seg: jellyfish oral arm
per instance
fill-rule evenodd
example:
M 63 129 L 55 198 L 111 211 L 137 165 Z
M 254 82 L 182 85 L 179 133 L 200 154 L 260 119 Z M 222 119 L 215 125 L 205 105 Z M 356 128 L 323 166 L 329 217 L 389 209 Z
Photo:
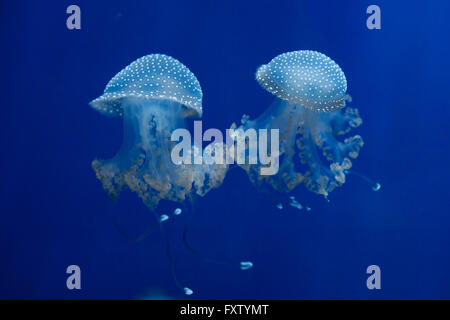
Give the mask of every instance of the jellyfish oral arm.
M 175 102 L 167 100 L 160 100 L 127 98 L 122 101 L 124 128 L 124 137 L 122 146 L 116 156 L 108 160 L 94 160 L 93 166 L 98 178 L 102 181 L 104 188 L 114 200 L 125 185 L 137 193 L 148 207 L 153 210 L 161 199 L 182 202 L 193 194 L 204 195 L 211 189 L 220 186 L 224 178 L 228 168 L 226 164 L 221 165 L 204 163 L 197 165 L 189 162 L 175 161 L 173 157 L 177 152 L 178 145 L 174 142 L 173 132 L 188 132 L 187 125 L 182 106 Z M 190 146 L 190 133 L 188 143 L 188 150 L 184 150 L 184 156 L 189 155 L 196 150 Z
M 124 186 L 128 186 L 132 190 L 138 193 L 148 207 L 154 209 L 161 198 L 165 198 L 176 201 L 183 201 L 190 190 L 192 182 L 190 175 L 183 171 L 183 167 L 174 165 L 171 160 L 170 153 L 172 146 L 170 139 L 170 134 L 175 128 L 187 126 L 178 103 L 165 100 L 150 100 L 127 98 L 122 101 L 123 111 L 124 132 L 122 146 L 119 151 L 111 160 L 94 160 L 93 166 L 98 178 L 102 181 L 104 188 L 112 198 L 116 198 Z M 176 193 L 173 189 L 177 186 Z
M 277 191 L 284 192 L 289 192 L 303 182 L 307 189 L 327 197 L 329 192 L 345 182 L 345 176 L 352 164 L 350 159 L 355 159 L 364 143 L 359 135 L 344 137 L 350 130 L 359 126 L 362 122 L 357 110 L 347 107 L 341 110 L 326 113 L 313 111 L 301 105 L 276 98 L 271 106 L 259 117 L 254 120 L 247 120 L 242 124 L 242 129 L 255 128 L 279 129 L 280 136 L 279 141 L 280 156 L 278 173 L 272 177 L 266 178 L 257 172 L 259 169 L 258 165 L 243 167 L 248 173 L 253 183 L 257 185 L 268 184 Z M 343 136 L 343 141 L 338 140 L 338 136 Z

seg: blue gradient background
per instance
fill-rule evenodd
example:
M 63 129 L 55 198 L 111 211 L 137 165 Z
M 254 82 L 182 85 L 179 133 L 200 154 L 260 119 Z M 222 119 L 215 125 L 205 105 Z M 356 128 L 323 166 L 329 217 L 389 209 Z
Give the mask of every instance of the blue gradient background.
M 181 239 L 186 214 L 169 220 L 165 225 L 172 245 L 176 271 L 182 283 L 194 289 L 198 299 L 293 299 L 338 298 L 349 299 L 450 298 L 449 146 L 448 142 L 450 49 L 447 17 L 450 7 L 447 1 L 182 1 L 2 1 L 0 5 L 1 62 L 0 195 L 0 298 L 69 299 L 170 297 L 183 298 L 172 282 L 163 239 L 156 233 L 140 243 L 130 243 L 118 233 L 112 222 L 115 215 L 129 232 L 137 235 L 156 222 L 135 194 L 123 191 L 115 205 L 108 200 L 90 165 L 95 157 L 109 158 L 119 149 L 122 137 L 122 121 L 104 117 L 89 107 L 88 102 L 100 94 L 109 79 L 136 58 L 151 53 L 165 53 L 182 61 L 198 77 L 204 92 L 204 126 L 225 129 L 245 113 L 254 118 L 270 105 L 272 97 L 258 86 L 253 77 L 256 68 L 282 52 L 303 49 L 317 50 L 333 58 L 344 69 L 354 107 L 358 107 L 364 122 L 358 131 L 366 143 L 353 168 L 381 181 L 382 189 L 376 193 L 355 176 L 331 194 L 329 203 L 302 188 L 295 192 L 299 201 L 311 207 L 310 214 L 291 209 L 281 212 L 264 196 L 256 192 L 242 170 L 231 170 L 222 187 L 198 200 L 192 221 L 191 242 L 201 251 L 211 256 L 254 261 L 254 269 L 245 272 L 225 266 L 204 264 L 184 249 Z M 66 9 L 69 4 L 78 4 L 82 11 L 82 31 L 66 30 Z M 371 4 L 380 5 L 382 12 L 382 30 L 372 32 L 366 28 L 366 8 Z M 82 291 L 66 290 L 66 266 L 76 264 L 82 268 Z M 382 290 L 369 291 L 366 287 L 366 266 L 379 264 L 382 272 Z

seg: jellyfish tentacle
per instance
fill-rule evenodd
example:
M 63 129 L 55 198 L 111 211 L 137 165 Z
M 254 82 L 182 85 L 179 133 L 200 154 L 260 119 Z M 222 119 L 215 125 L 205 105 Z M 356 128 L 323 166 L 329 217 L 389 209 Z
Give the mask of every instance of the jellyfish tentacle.
M 239 261 L 239 263 L 233 261 L 227 260 L 221 260 L 209 257 L 201 253 L 192 246 L 189 240 L 188 234 L 189 232 L 189 224 L 192 218 L 192 213 L 188 218 L 188 219 L 184 226 L 183 234 L 182 238 L 185 246 L 187 250 L 200 259 L 205 262 L 214 264 L 223 265 L 227 265 L 233 267 L 239 265 L 241 270 L 247 270 L 253 267 L 253 263 L 249 261 Z
M 355 169 L 351 169 L 346 170 L 347 175 L 348 174 L 352 174 L 360 178 L 366 182 L 370 185 L 373 191 L 377 191 L 381 189 L 381 184 L 378 182 L 359 172 L 354 170 Z
M 166 253 L 168 260 L 169 266 L 171 273 L 172 278 L 175 285 L 178 289 L 186 295 L 191 295 L 193 294 L 193 290 L 188 287 L 184 286 L 181 285 L 177 277 L 175 270 L 175 266 L 173 258 L 169 239 L 156 212 L 157 211 L 153 211 L 158 224 L 162 236 L 165 242 L 166 249 Z
M 220 260 L 208 257 L 200 253 L 200 252 L 193 248 L 188 239 L 188 226 L 186 223 L 183 233 L 183 241 L 185 246 L 191 253 L 199 258 L 205 262 L 215 264 L 233 266 L 231 267 L 237 266 L 237 263 L 232 261 Z M 247 270 L 253 267 L 253 263 L 249 261 L 239 261 L 239 266 L 241 270 Z
M 120 223 L 116 220 L 114 220 L 113 223 L 117 231 L 125 238 L 130 242 L 138 243 L 144 240 L 158 231 L 158 228 L 153 227 L 149 228 L 144 232 L 138 236 L 134 236 L 127 232 Z
M 189 225 L 185 224 L 183 232 L 183 242 L 186 248 L 194 255 L 206 262 L 211 263 L 223 265 L 228 265 L 232 264 L 225 261 L 216 260 L 205 256 L 200 253 L 195 249 L 193 247 L 190 243 L 188 239 L 188 226 Z

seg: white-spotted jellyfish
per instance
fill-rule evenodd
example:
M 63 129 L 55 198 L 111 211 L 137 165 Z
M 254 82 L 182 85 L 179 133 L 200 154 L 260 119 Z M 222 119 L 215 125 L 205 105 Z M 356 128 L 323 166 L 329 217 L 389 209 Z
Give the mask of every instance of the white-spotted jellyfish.
M 247 172 L 252 183 L 258 187 L 287 194 L 302 182 L 308 190 L 327 197 L 332 190 L 345 182 L 345 174 L 349 172 L 352 165 L 351 159 L 357 158 L 364 141 L 359 135 L 347 136 L 350 130 L 359 126 L 362 122 L 357 109 L 346 107 L 346 101 L 351 101 L 346 92 L 347 88 L 346 78 L 340 67 L 331 59 L 322 53 L 307 50 L 289 52 L 278 55 L 267 64 L 260 66 L 256 73 L 256 80 L 263 88 L 275 96 L 275 101 L 256 120 L 250 120 L 244 115 L 241 127 L 244 131 L 250 128 L 257 129 L 279 129 L 279 171 L 274 175 L 260 175 L 260 165 L 241 165 Z
M 171 160 L 171 151 L 175 143 L 171 141 L 171 134 L 175 129 L 187 128 L 187 119 L 202 116 L 202 91 L 198 80 L 190 70 L 176 59 L 162 54 L 151 54 L 136 60 L 122 70 L 109 81 L 102 95 L 90 103 L 93 108 L 105 115 L 123 118 L 124 130 L 123 143 L 119 151 L 111 160 L 94 160 L 92 166 L 108 195 L 114 200 L 125 186 L 136 192 L 143 201 L 151 210 L 155 209 L 161 199 L 182 202 L 196 194 L 203 196 L 211 189 L 221 185 L 227 170 L 227 165 L 200 165 L 174 164 Z
M 192 72 L 178 60 L 164 54 L 151 54 L 136 60 L 122 70 L 109 81 L 102 95 L 89 104 L 104 115 L 123 118 L 123 140 L 121 148 L 113 158 L 106 160 L 94 160 L 92 166 L 105 191 L 112 199 L 116 199 L 123 188 L 127 187 L 137 193 L 147 207 L 154 213 L 166 241 L 167 251 L 175 284 L 188 296 L 194 292 L 189 288 L 181 286 L 176 279 L 168 240 L 160 223 L 169 220 L 168 214 L 156 215 L 157 205 L 162 199 L 180 203 L 193 199 L 195 195 L 203 196 L 212 189 L 220 186 L 228 169 L 228 165 L 205 162 L 199 164 L 179 163 L 172 161 L 171 154 L 176 144 L 171 138 L 173 132 L 177 129 L 188 129 L 188 118 L 202 117 L 202 92 L 199 82 Z M 141 237 L 132 237 L 116 223 L 118 231 L 131 241 L 139 241 L 151 234 L 151 230 Z M 199 149 L 194 146 L 186 152 L 189 155 L 199 154 Z M 199 254 L 188 245 L 185 231 L 184 239 L 188 249 L 197 254 Z M 182 211 L 178 207 L 173 213 L 178 216 Z M 245 264 L 244 269 L 250 268 L 250 264 Z

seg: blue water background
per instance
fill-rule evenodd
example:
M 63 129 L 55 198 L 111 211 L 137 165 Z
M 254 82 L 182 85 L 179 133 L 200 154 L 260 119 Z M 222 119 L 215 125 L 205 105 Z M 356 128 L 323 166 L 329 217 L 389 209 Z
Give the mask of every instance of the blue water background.
M 342 187 L 331 193 L 330 203 L 300 187 L 295 193 L 298 200 L 313 209 L 308 213 L 291 208 L 281 212 L 264 196 L 255 191 L 242 169 L 230 171 L 222 187 L 197 201 L 192 220 L 191 241 L 204 254 L 225 259 L 254 261 L 254 269 L 245 272 L 226 266 L 205 264 L 184 249 L 181 237 L 187 214 L 169 220 L 165 226 L 171 242 L 177 275 L 182 283 L 194 289 L 198 299 L 311 299 L 450 298 L 449 131 L 449 30 L 447 18 L 450 7 L 448 1 L 170 1 L 3 1 L 0 5 L 1 68 L 0 185 L 0 298 L 116 299 L 151 298 L 184 298 L 173 284 L 162 236 L 156 234 L 139 243 L 129 243 L 112 224 L 114 216 L 134 235 L 156 225 L 152 216 L 135 194 L 125 191 L 114 204 L 106 196 L 91 167 L 92 159 L 112 157 L 121 145 L 122 125 L 120 120 L 104 117 L 89 107 L 88 102 L 99 95 L 110 78 L 133 60 L 149 53 L 165 53 L 182 61 L 198 77 L 204 92 L 204 127 L 224 130 L 246 113 L 254 118 L 270 105 L 272 97 L 253 80 L 256 68 L 281 53 L 301 49 L 317 50 L 333 58 L 345 70 L 353 107 L 358 107 L 364 122 L 358 131 L 366 143 L 353 168 L 382 182 L 381 191 L 374 192 L 360 179 L 353 177 Z M 70 31 L 65 27 L 66 9 L 69 4 L 78 4 L 82 11 L 82 30 Z M 382 13 L 382 30 L 371 31 L 366 28 L 366 8 L 371 4 L 380 5 Z M 66 266 L 76 264 L 82 268 L 82 291 L 66 289 Z M 382 290 L 366 289 L 366 267 L 372 264 L 380 265 L 382 273 Z

